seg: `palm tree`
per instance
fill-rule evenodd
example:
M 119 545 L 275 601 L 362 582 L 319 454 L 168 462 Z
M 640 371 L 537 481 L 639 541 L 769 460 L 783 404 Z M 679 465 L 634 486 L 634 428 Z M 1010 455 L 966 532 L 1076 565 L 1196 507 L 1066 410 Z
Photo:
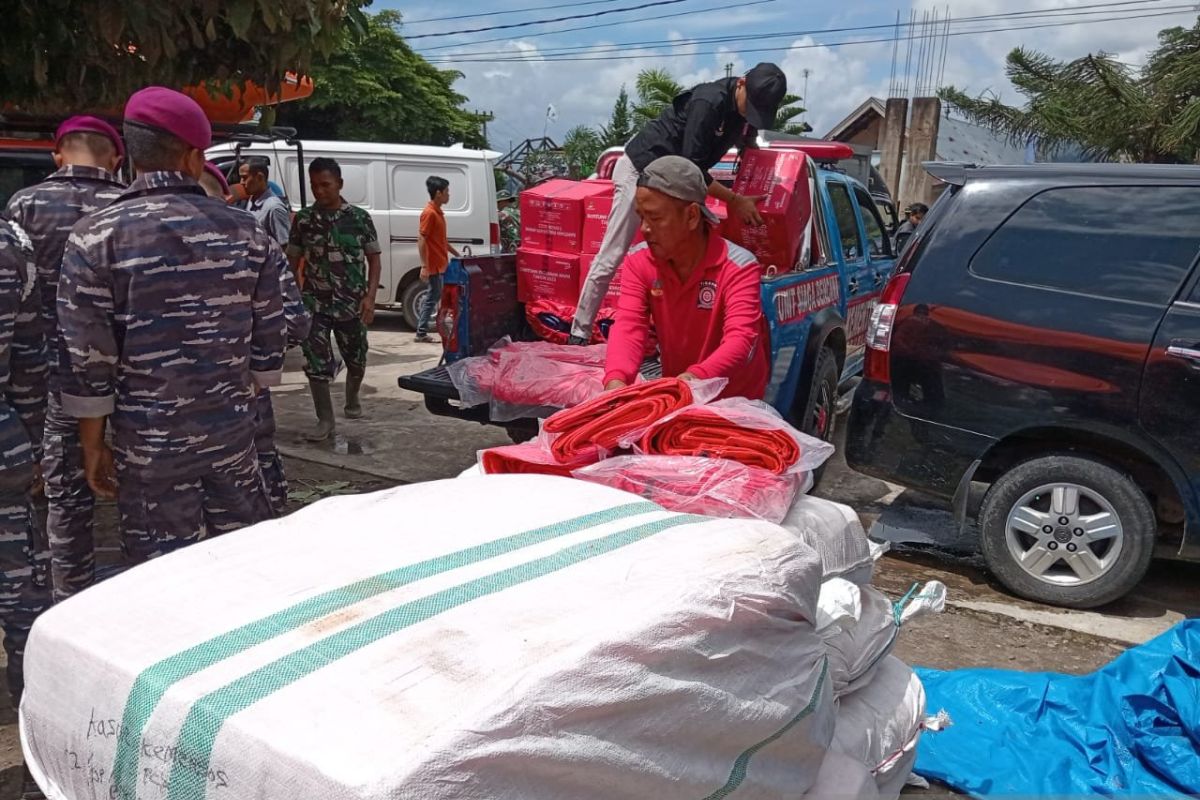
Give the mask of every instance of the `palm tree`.
M 773 123 L 769 129 L 775 131 L 792 135 L 801 135 L 812 131 L 812 127 L 805 122 L 794 123 L 791 121 L 807 112 L 804 107 L 797 105 L 803 100 L 799 96 L 788 93 L 782 99 Z
M 596 163 L 605 146 L 601 133 L 587 125 L 579 125 L 568 131 L 563 142 L 563 147 L 571 177 L 576 178 L 586 177 L 591 174 Z
M 1005 105 L 993 96 L 971 97 L 953 86 L 940 89 L 939 98 L 955 107 L 969 119 L 1007 137 L 1018 146 L 1036 140 L 1040 147 L 1053 151 L 1067 145 L 1078 144 L 1088 158 L 1163 163 L 1194 163 L 1200 153 L 1200 97 L 1196 91 L 1200 78 L 1200 21 L 1191 28 L 1171 28 L 1159 32 L 1159 47 L 1150 54 L 1144 67 L 1139 69 L 1120 62 L 1107 53 L 1092 54 L 1067 62 L 1018 47 L 1007 57 L 1007 75 L 1027 101 L 1023 108 Z
M 685 90 L 665 69 L 647 69 L 639 72 L 635 84 L 637 102 L 634 107 L 634 127 L 639 131 L 648 123 L 658 117 L 666 107 L 670 105 L 676 96 Z

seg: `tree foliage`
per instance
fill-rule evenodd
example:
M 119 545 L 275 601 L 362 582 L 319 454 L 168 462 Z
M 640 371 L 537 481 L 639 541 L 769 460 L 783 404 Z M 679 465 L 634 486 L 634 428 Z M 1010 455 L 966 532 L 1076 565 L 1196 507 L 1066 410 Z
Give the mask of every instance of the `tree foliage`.
M 1174 27 L 1159 32 L 1159 44 L 1140 70 L 1120 62 L 1109 54 L 1099 53 L 1064 62 L 1031 50 L 1015 49 L 1007 57 L 1007 75 L 1027 101 L 1024 107 L 1008 106 L 992 96 L 971 97 L 953 86 L 941 89 L 939 96 L 976 122 L 1006 136 L 1018 146 L 1033 140 L 1051 151 L 1076 142 L 1092 158 L 1164 163 L 1195 162 L 1200 154 L 1200 20 L 1191 28 Z
M 401 17 L 396 11 L 383 11 L 368 18 L 364 35 L 356 36 L 346 32 L 330 56 L 313 66 L 314 94 L 306 100 L 280 105 L 276 122 L 294 127 L 306 138 L 397 142 L 437 145 L 460 143 L 477 148 L 486 147 L 480 118 L 461 107 L 467 99 L 455 91 L 452 85 L 462 76 L 458 71 L 438 69 L 412 50 L 399 33 Z
M 638 132 L 647 124 L 658 117 L 666 107 L 670 105 L 676 96 L 684 91 L 684 87 L 676 81 L 670 73 L 662 69 L 647 69 L 639 72 L 635 84 L 637 99 L 634 109 L 634 126 Z
M 792 122 L 806 113 L 806 109 L 798 104 L 803 100 L 799 96 L 789 93 L 784 95 L 773 122 L 769 129 L 775 131 L 792 135 L 801 135 L 812 131 L 812 127 L 807 122 Z
M 247 79 L 274 91 L 287 70 L 307 73 L 313 58 L 332 52 L 344 39 L 346 30 L 363 24 L 360 7 L 370 0 L 175 0 L 155 3 L 144 0 L 15 0 L 6 4 L 4 46 L 0 50 L 0 96 L 10 109 L 30 113 L 119 108 L 132 91 L 153 83 L 179 88 L 207 82 L 217 87 L 242 85 Z
M 562 148 L 566 158 L 570 176 L 574 178 L 583 178 L 591 174 L 600 155 L 607 146 L 600 132 L 586 125 L 581 125 L 573 128 L 567 133 L 564 139 Z
M 628 92 L 623 84 L 614 106 L 609 123 L 603 130 L 603 140 L 606 147 L 623 146 L 634 135 L 632 111 Z

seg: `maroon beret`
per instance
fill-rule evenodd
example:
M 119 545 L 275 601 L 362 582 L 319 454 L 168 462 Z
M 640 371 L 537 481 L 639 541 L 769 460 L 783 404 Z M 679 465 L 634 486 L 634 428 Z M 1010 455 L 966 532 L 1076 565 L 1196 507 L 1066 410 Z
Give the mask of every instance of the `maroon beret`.
M 206 161 L 204 167 L 205 171 L 215 178 L 218 182 L 224 195 L 230 194 L 230 188 L 227 179 L 220 169 L 215 164 Z
M 211 146 L 211 124 L 199 104 L 188 96 L 165 87 L 151 86 L 137 92 L 129 98 L 124 111 L 125 121 L 154 128 L 172 134 L 194 148 L 203 150 Z
M 116 129 L 106 122 L 96 117 L 84 115 L 78 115 L 65 120 L 58 128 L 55 134 L 54 139 L 56 147 L 64 136 L 74 133 L 86 132 L 104 136 L 112 142 L 118 155 L 123 158 L 125 154 L 123 141 Z

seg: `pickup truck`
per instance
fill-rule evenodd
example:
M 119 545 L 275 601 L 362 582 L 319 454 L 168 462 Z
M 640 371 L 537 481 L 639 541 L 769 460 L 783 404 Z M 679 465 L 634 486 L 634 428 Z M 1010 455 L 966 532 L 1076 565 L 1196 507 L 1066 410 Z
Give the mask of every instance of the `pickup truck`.
M 762 306 L 769 322 L 772 371 L 764 399 L 801 430 L 827 440 L 832 438 L 836 413 L 849 404 L 849 394 L 860 379 L 870 314 L 896 263 L 889 234 L 873 198 L 864 185 L 835 169 L 832 164 L 853 152 L 840 142 L 771 142 L 771 148 L 800 149 L 810 157 L 815 192 L 812 257 L 797 270 L 763 277 L 761 285 Z M 516 296 L 516 258 L 510 254 L 453 260 L 446 274 L 438 325 L 444 349 L 443 365 L 397 379 L 401 388 L 424 395 L 426 407 L 433 414 L 504 426 L 515 441 L 528 440 L 536 431 L 536 419 L 497 423 L 489 419 L 487 406 L 462 407 L 445 365 L 462 358 L 478 355 L 506 335 L 518 340 L 534 338 Z M 643 377 L 657 377 L 660 370 L 655 359 L 643 364 Z

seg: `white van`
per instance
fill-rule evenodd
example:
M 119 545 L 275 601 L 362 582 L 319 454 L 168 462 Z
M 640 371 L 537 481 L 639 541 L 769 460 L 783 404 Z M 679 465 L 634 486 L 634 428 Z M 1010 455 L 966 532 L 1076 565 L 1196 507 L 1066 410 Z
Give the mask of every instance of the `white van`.
M 344 199 L 371 212 L 383 250 L 377 306 L 401 310 L 409 324 L 415 328 L 425 285 L 419 280 L 420 261 L 417 251 L 418 220 L 429 199 L 425 184 L 426 177 L 437 174 L 450 182 L 451 201 L 444 207 L 449 241 L 465 255 L 500 251 L 499 222 L 493 164 L 502 155 L 492 151 L 469 150 L 460 145 L 449 147 L 349 142 L 301 141 L 304 173 L 300 169 L 300 150 L 281 141 L 241 144 L 241 157 L 266 156 L 271 162 L 270 180 L 283 187 L 293 211 L 312 202 L 306 167 L 317 157 L 332 157 L 341 165 Z M 236 175 L 237 144 L 227 143 L 209 148 L 206 156 L 229 174 Z

